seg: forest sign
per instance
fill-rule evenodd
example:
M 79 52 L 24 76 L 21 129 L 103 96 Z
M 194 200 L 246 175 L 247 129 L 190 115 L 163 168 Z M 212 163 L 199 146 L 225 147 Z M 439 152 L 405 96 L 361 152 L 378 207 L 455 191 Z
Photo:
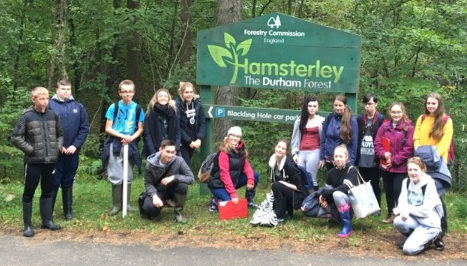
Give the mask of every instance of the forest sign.
M 279 13 L 266 15 L 198 32 L 197 40 L 198 44 L 197 63 L 197 85 L 229 86 L 259 88 L 288 89 L 296 90 L 357 93 L 358 89 L 361 39 L 358 35 L 353 34 L 312 23 Z

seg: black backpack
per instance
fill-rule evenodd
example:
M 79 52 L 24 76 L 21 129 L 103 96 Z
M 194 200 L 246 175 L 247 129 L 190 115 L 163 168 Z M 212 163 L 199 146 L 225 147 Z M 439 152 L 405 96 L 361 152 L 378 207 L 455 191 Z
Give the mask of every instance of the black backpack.
M 219 152 L 215 152 L 207 156 L 205 160 L 202 163 L 198 173 L 198 178 L 201 183 L 208 183 L 211 177 L 211 171 L 214 165 L 216 159 L 217 161 Z

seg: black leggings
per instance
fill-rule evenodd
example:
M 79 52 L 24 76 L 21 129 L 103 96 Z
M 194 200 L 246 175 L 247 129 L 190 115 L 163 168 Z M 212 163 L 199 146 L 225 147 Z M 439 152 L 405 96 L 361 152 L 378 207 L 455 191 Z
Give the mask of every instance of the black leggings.
M 359 167 L 359 171 L 365 181 L 370 181 L 372 187 L 376 197 L 379 205 L 381 206 L 381 201 L 380 176 L 380 169 L 376 167 L 374 168 Z
M 51 198 L 53 189 L 53 173 L 55 168 L 55 164 L 31 164 L 29 163 L 25 165 L 25 177 L 23 197 L 23 203 L 31 203 L 33 199 L 36 189 L 40 180 L 41 184 L 41 198 Z
M 294 194 L 293 190 L 283 184 L 279 182 L 274 182 L 272 185 L 272 191 L 274 195 L 274 202 L 276 214 L 278 218 L 284 218 L 286 209 L 290 217 L 291 216 L 293 215 L 294 203 Z
M 386 198 L 388 210 L 388 216 L 392 214 L 393 213 L 393 209 L 397 206 L 399 197 L 401 192 L 402 184 L 403 180 L 407 177 L 407 173 L 392 173 L 384 171 L 382 171 L 383 182 L 386 194 Z

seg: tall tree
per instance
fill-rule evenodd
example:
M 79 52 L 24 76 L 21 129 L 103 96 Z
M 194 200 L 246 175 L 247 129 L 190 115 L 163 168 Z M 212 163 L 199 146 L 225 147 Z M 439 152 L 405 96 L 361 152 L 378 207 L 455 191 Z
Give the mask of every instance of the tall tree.
M 192 21 L 192 17 L 190 13 L 190 8 L 192 5 L 192 0 L 181 0 L 180 14 L 181 26 L 181 37 L 180 60 L 180 64 L 182 67 L 189 62 L 193 52 L 192 41 L 193 35 L 191 25 Z
M 242 2 L 241 0 L 218 0 L 218 8 L 217 25 L 224 25 L 239 21 L 241 20 Z M 236 87 L 217 87 L 215 90 L 215 100 L 216 104 L 223 105 L 238 105 L 238 99 L 240 95 L 240 90 Z M 233 124 L 231 120 L 217 120 L 214 125 L 215 127 L 215 134 L 214 136 L 216 140 L 220 140 L 224 137 L 228 130 Z
M 140 89 L 143 85 L 141 77 L 141 72 L 140 37 L 139 33 L 136 31 L 130 32 L 130 38 L 127 39 L 127 55 L 126 59 L 127 63 L 126 65 L 127 75 L 128 79 L 130 79 L 134 82 L 137 89 Z M 139 1 L 131 0 L 127 0 L 127 7 L 132 14 L 134 15 L 129 17 L 130 23 L 134 24 L 138 23 L 138 12 L 134 12 L 141 7 Z
M 48 80 L 48 87 L 51 88 L 53 84 L 55 77 L 55 70 L 58 66 L 60 73 L 60 77 L 68 78 L 66 67 L 65 52 L 65 43 L 67 32 L 67 18 L 66 20 L 67 12 L 67 0 L 55 0 L 55 8 L 53 20 L 51 24 L 51 39 L 53 48 L 51 54 L 49 63 Z

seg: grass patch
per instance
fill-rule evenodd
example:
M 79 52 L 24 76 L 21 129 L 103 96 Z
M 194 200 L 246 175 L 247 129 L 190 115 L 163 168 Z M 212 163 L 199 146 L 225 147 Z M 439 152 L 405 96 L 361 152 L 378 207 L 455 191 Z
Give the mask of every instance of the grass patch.
M 188 225 L 179 224 L 174 222 L 173 210 L 169 208 L 164 208 L 160 220 L 153 222 L 140 217 L 139 212 L 129 213 L 126 218 L 121 218 L 121 213 L 112 217 L 108 216 L 108 211 L 111 207 L 111 184 L 105 180 L 99 180 L 87 175 L 78 177 L 74 189 L 74 219 L 70 221 L 64 221 L 62 213 L 61 193 L 58 196 L 54 216 L 55 222 L 63 226 L 68 230 L 79 232 L 91 232 L 103 231 L 128 233 L 134 231 L 144 231 L 151 234 L 172 234 L 182 231 L 187 234 L 209 236 L 242 236 L 248 238 L 260 238 L 265 235 L 276 238 L 318 242 L 335 235 L 340 229 L 338 225 L 329 225 L 326 219 L 311 219 L 303 215 L 300 211 L 296 211 L 293 218 L 285 223 L 274 228 L 262 227 L 256 227 L 249 224 L 249 219 L 242 219 L 226 221 L 220 221 L 217 214 L 211 214 L 208 210 L 210 194 L 204 194 L 200 192 L 200 185 L 196 184 L 190 187 L 187 205 L 184 212 L 189 221 Z M 22 182 L 12 182 L 0 185 L 0 227 L 21 230 L 22 226 L 22 199 L 23 186 Z M 467 217 L 467 200 L 461 195 L 449 193 L 446 197 L 450 233 L 463 233 L 467 232 L 465 221 Z M 391 225 L 382 224 L 380 220 L 384 218 L 386 213 L 384 203 L 381 217 L 370 217 L 353 221 L 353 226 L 357 235 L 381 235 L 394 230 Z M 136 176 L 132 186 L 131 205 L 137 209 L 137 199 L 144 186 L 142 176 Z M 33 214 L 33 224 L 36 228 L 40 226 L 39 203 L 40 189 L 38 188 L 34 197 Z M 266 180 L 262 180 L 258 188 L 256 200 L 259 204 L 264 198 L 266 193 L 270 190 Z M 363 244 L 358 237 L 352 237 L 347 245 L 357 247 Z M 250 219 L 254 211 L 250 210 L 249 213 Z M 240 190 L 239 195 L 243 195 L 244 191 Z

